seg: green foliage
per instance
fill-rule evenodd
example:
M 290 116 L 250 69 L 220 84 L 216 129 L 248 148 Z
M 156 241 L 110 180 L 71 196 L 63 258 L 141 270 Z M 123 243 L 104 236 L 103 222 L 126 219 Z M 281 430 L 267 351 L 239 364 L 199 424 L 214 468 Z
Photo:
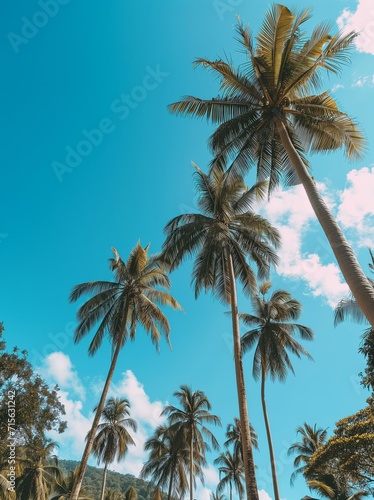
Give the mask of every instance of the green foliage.
M 15 410 L 15 437 L 18 445 L 22 445 L 36 437 L 43 440 L 46 432 L 54 430 L 60 433 L 65 430 L 67 423 L 61 418 L 66 413 L 58 395 L 59 389 L 56 385 L 51 389 L 40 376 L 34 372 L 33 368 L 27 357 L 27 351 L 14 347 L 12 352 L 6 352 L 6 343 L 2 335 L 4 325 L 0 324 L 0 440 L 5 440 L 8 432 L 7 426 L 10 407 L 8 403 L 12 400 L 12 406 Z
M 363 490 L 370 490 L 374 493 L 373 482 L 374 484 L 374 401 L 372 397 L 368 399 L 368 405 L 360 411 L 337 422 L 334 434 L 326 443 L 319 447 L 311 457 L 305 469 L 305 476 L 309 479 L 314 479 L 319 477 L 323 473 L 328 471 L 341 481 L 342 476 L 350 489 L 359 488 Z
M 129 474 L 123 474 L 109 470 L 107 476 L 107 489 L 106 494 L 110 495 L 109 500 L 123 500 L 125 493 L 130 486 L 133 486 L 137 492 L 138 496 L 138 500 L 151 500 L 154 490 L 154 486 L 148 482 Z M 83 486 L 85 495 L 94 499 L 99 498 L 102 480 L 102 470 L 103 469 L 91 466 L 87 466 L 87 470 L 83 482 Z M 70 460 L 59 460 L 59 465 L 65 476 L 68 471 L 74 471 L 79 464 L 79 462 Z M 166 494 L 162 493 L 162 500 L 166 500 Z

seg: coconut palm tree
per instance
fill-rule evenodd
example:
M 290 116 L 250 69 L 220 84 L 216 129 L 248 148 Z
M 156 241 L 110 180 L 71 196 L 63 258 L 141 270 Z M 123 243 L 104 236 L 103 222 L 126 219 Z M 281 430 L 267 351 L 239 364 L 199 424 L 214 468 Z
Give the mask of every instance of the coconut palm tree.
M 188 476 L 190 454 L 187 442 L 183 442 L 176 437 L 177 430 L 173 427 L 162 425 L 157 428 L 152 436 L 145 444 L 144 449 L 149 452 L 149 456 L 142 469 L 140 475 L 143 478 L 151 477 L 152 483 L 159 489 L 167 489 L 167 499 L 171 500 L 172 497 L 183 498 L 188 489 Z M 201 476 L 201 466 L 202 458 L 196 452 L 194 455 L 194 470 L 197 475 Z
M 188 386 L 182 385 L 180 391 L 176 391 L 173 395 L 177 398 L 180 406 L 179 408 L 172 405 L 166 405 L 162 412 L 162 415 L 167 415 L 169 424 L 176 432 L 175 436 L 177 441 L 184 443 L 187 441 L 190 455 L 189 461 L 190 477 L 189 485 L 190 495 L 190 500 L 194 500 L 194 483 L 195 479 L 194 468 L 194 456 L 195 450 L 205 463 L 205 452 L 210 450 L 209 443 L 215 449 L 219 448 L 218 442 L 212 433 L 206 426 L 206 424 L 221 425 L 220 418 L 210 413 L 211 405 L 204 392 L 198 390 L 193 392 Z M 208 439 L 209 445 L 204 439 Z
M 325 445 L 327 434 L 327 429 L 318 428 L 315 423 L 313 427 L 306 423 L 305 423 L 297 428 L 297 432 L 301 437 L 301 441 L 295 443 L 288 448 L 288 455 L 298 453 L 294 460 L 295 471 L 291 474 L 291 483 L 292 485 L 298 474 L 303 474 L 305 478 L 305 471 L 310 459 L 320 446 Z
M 268 374 L 273 379 L 284 380 L 289 369 L 294 373 L 288 351 L 300 358 L 302 354 L 310 358 L 309 353 L 293 338 L 297 333 L 303 340 L 310 340 L 314 337 L 312 330 L 305 326 L 292 322 L 300 317 L 302 305 L 285 290 L 276 290 L 267 301 L 265 297 L 271 286 L 270 282 L 263 282 L 259 288 L 259 293 L 251 297 L 252 306 L 255 314 L 240 313 L 239 317 L 246 326 L 254 327 L 243 335 L 241 340 L 243 352 L 255 347 L 252 375 L 257 379 L 261 376 L 261 399 L 269 450 L 275 500 L 280 500 L 279 490 L 276 472 L 276 466 L 270 427 L 266 405 L 265 392 L 265 384 Z
M 251 443 L 249 422 L 241 354 L 236 284 L 236 278 L 242 284 L 244 294 L 250 295 L 256 287 L 255 273 L 247 261 L 249 257 L 257 267 L 259 277 L 267 276 L 271 265 L 277 262 L 276 250 L 280 241 L 280 234 L 267 220 L 254 213 L 255 202 L 266 194 L 267 188 L 265 182 L 258 183 L 249 190 L 243 180 L 233 175 L 231 169 L 224 172 L 217 169 L 208 176 L 195 166 L 199 208 L 202 213 L 181 215 L 171 220 L 165 228 L 166 238 L 163 248 L 163 256 L 173 271 L 188 255 L 197 254 L 193 271 L 193 279 L 196 298 L 202 289 L 211 290 L 226 304 L 231 305 L 236 380 L 242 436 L 244 462 L 248 500 L 258 500 L 255 472 Z
M 243 482 L 245 477 L 243 463 L 239 455 L 233 454 L 229 451 L 226 451 L 213 461 L 217 465 L 219 465 L 219 472 L 220 480 L 217 486 L 217 493 L 222 493 L 227 486 L 229 487 L 230 500 L 232 500 L 233 486 L 239 495 L 239 499 L 242 500 L 245 492 Z
M 136 500 L 138 499 L 138 495 L 136 489 L 132 486 L 131 486 L 126 490 L 125 495 L 125 500 Z
M 350 296 L 342 299 L 337 305 L 334 312 L 334 326 L 337 326 L 347 319 L 351 319 L 360 324 L 367 324 L 367 319 L 351 293 Z M 367 360 L 367 366 L 365 370 L 365 375 L 362 379 L 362 384 L 366 387 L 370 387 L 374 388 L 374 328 L 367 328 L 362 335 L 362 343 L 358 351 L 365 356 Z M 371 259 L 371 263 L 368 264 L 372 274 L 374 271 L 374 255 L 371 249 L 369 249 Z M 369 281 L 374 290 L 374 281 L 372 278 L 368 277 Z
M 114 489 L 107 488 L 105 494 L 104 500 L 124 500 L 124 496 L 117 490 L 112 490 Z
M 70 500 L 71 496 L 71 493 L 78 470 L 77 468 L 73 471 L 68 471 L 67 475 L 62 477 L 60 482 L 56 483 L 54 487 L 53 498 L 52 496 L 51 500 Z M 78 500 L 93 500 L 92 497 L 88 497 L 85 493 L 83 488 L 82 488 L 79 495 Z
M 137 326 L 141 325 L 146 332 L 150 332 L 152 341 L 158 349 L 160 337 L 162 332 L 169 343 L 170 326 L 168 320 L 157 304 L 168 305 L 176 309 L 181 309 L 181 305 L 167 292 L 170 288 L 170 282 L 160 261 L 156 256 L 148 256 L 149 245 L 143 248 L 139 242 L 131 252 L 127 262 L 123 261 L 116 249 L 113 249 L 114 258 L 109 259 L 109 266 L 114 275 L 114 281 L 95 281 L 76 285 L 71 292 L 70 301 L 75 302 L 85 295 L 93 295 L 90 299 L 80 307 L 77 314 L 79 323 L 74 333 L 74 341 L 78 343 L 99 323 L 88 350 L 90 356 L 94 355 L 102 344 L 105 334 L 108 334 L 112 347 L 112 359 L 103 390 L 95 415 L 89 436 L 87 440 L 72 493 L 72 500 L 77 500 L 93 443 L 120 351 L 128 339 L 135 340 Z
M 128 450 L 128 445 L 136 445 L 127 428 L 137 431 L 137 423 L 131 418 L 129 418 L 130 412 L 130 402 L 126 399 L 114 398 L 110 398 L 106 403 L 101 416 L 102 422 L 98 425 L 97 432 L 94 439 L 92 450 L 93 455 L 97 457 L 98 463 L 103 462 L 104 468 L 100 500 L 104 500 L 107 471 L 108 466 L 116 459 L 118 463 L 124 458 Z
M 211 493 L 210 496 L 210 500 L 226 500 L 224 495 L 217 492 L 215 493 Z
M 282 181 L 289 185 L 302 183 L 315 213 L 325 233 L 346 281 L 354 296 L 370 323 L 374 328 L 374 292 L 367 280 L 351 248 L 320 194 L 312 177 L 304 153 L 313 152 L 325 152 L 343 148 L 347 158 L 360 158 L 364 148 L 364 139 L 354 120 L 340 110 L 328 91 L 321 92 L 322 73 L 337 74 L 349 59 L 348 54 L 356 35 L 352 32 L 330 35 L 330 24 L 324 23 L 316 26 L 309 38 L 305 36 L 304 24 L 310 17 L 310 9 L 294 13 L 283 5 L 274 4 L 268 11 L 256 39 L 257 43 L 255 48 L 250 29 L 239 22 L 237 28 L 238 40 L 242 50 L 246 55 L 246 62 L 236 70 L 231 61 L 198 59 L 195 64 L 211 71 L 219 78 L 221 95 L 209 100 L 188 96 L 170 106 L 170 112 L 207 118 L 219 126 L 210 138 L 210 145 L 215 157 L 212 168 L 228 163 L 228 159 L 233 160 L 237 172 L 247 172 L 252 165 L 256 165 L 258 180 L 270 177 L 269 193 Z
M 50 440 L 36 437 L 26 445 L 27 452 L 26 456 L 23 460 L 23 472 L 16 482 L 17 499 L 22 500 L 48 500 L 56 484 L 61 482 L 62 476 L 62 472 L 58 465 L 57 457 L 52 453 L 58 444 Z
M 241 435 L 241 431 L 240 422 L 238 418 L 234 417 L 234 422 L 227 425 L 225 436 L 226 434 L 226 440 L 224 444 L 227 448 L 233 444 L 233 451 L 234 455 L 238 455 L 243 461 L 243 453 L 241 441 L 242 441 Z M 250 425 L 250 429 L 251 441 L 252 447 L 258 450 L 258 437 L 252 425 Z

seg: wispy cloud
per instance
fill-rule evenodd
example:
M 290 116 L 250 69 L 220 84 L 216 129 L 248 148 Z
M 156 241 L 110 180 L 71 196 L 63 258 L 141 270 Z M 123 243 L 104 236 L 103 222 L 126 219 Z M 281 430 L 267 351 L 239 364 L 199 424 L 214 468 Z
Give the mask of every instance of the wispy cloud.
M 358 51 L 367 53 L 374 54 L 374 5 L 372 0 L 359 0 L 355 11 L 345 8 L 337 20 L 338 26 L 346 32 L 354 31 L 360 33 L 355 42 L 356 47 Z

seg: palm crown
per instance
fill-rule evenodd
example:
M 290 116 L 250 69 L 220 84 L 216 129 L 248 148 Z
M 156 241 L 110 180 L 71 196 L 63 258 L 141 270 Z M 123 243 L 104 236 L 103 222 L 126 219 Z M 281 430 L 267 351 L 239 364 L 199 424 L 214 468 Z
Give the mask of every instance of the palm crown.
M 231 169 L 225 172 L 217 169 L 208 176 L 196 166 L 196 183 L 198 195 L 198 206 L 202 213 L 192 214 L 183 214 L 174 218 L 167 224 L 165 231 L 167 236 L 164 246 L 163 256 L 173 269 L 178 266 L 186 254 L 197 253 L 193 271 L 193 279 L 196 297 L 202 289 L 213 289 L 224 302 L 231 303 L 231 296 L 225 252 L 227 247 L 232 256 L 235 275 L 242 283 L 244 292 L 248 294 L 256 287 L 255 274 L 246 260 L 247 254 L 257 265 L 259 276 L 266 276 L 271 264 L 278 262 L 275 250 L 280 242 L 280 236 L 277 230 L 265 219 L 253 212 L 256 200 L 266 195 L 267 182 L 260 182 L 248 190 L 242 179 L 233 175 Z
M 364 148 L 364 140 L 354 121 L 339 109 L 333 98 L 326 92 L 318 93 L 322 83 L 321 72 L 338 73 L 342 63 L 348 61 L 348 52 L 356 35 L 354 33 L 329 35 L 330 27 L 327 23 L 318 25 L 307 39 L 302 25 L 310 18 L 310 8 L 296 15 L 283 5 L 276 4 L 268 11 L 256 40 L 258 46 L 254 46 L 249 28 L 239 23 L 237 27 L 238 41 L 248 60 L 237 70 L 230 61 L 198 59 L 195 64 L 211 70 L 220 80 L 221 95 L 209 101 L 188 96 L 170 106 L 171 112 L 199 116 L 205 116 L 213 122 L 220 125 L 211 137 L 210 144 L 215 156 L 214 164 L 224 164 L 230 157 L 239 171 L 244 172 L 253 164 L 257 164 L 258 180 L 270 177 L 269 192 L 284 178 L 287 184 L 299 183 L 298 177 L 282 144 L 279 132 L 279 122 L 284 124 L 296 149 L 301 155 L 307 151 L 328 151 L 343 147 L 348 157 L 359 157 Z
M 161 330 L 169 341 L 170 326 L 166 317 L 156 304 L 169 305 L 176 309 L 182 309 L 177 301 L 167 292 L 170 288 L 170 282 L 161 265 L 157 255 L 148 256 L 149 245 L 144 248 L 138 243 L 131 253 L 127 261 L 123 261 L 116 249 L 113 248 L 114 258 L 109 259 L 109 266 L 114 275 L 114 281 L 97 281 L 80 284 L 74 287 L 70 296 L 70 301 L 75 302 L 83 295 L 97 293 L 79 308 L 78 314 L 79 324 L 75 332 L 74 341 L 78 342 L 87 334 L 100 319 L 100 324 L 89 347 L 89 354 L 94 355 L 101 344 L 105 333 L 108 332 L 112 340 L 114 347 L 119 342 L 123 344 L 128 337 L 133 341 L 138 323 L 142 325 L 146 331 L 151 333 L 152 342 L 158 346 Z M 159 287 L 166 289 L 160 291 Z

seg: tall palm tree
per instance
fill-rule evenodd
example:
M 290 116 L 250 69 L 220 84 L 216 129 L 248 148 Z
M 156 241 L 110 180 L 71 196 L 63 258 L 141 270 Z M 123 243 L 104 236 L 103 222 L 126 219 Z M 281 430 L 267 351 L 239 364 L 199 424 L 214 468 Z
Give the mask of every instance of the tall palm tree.
M 243 452 L 248 500 L 258 500 L 258 495 L 251 443 L 246 394 L 242 364 L 236 285 L 236 278 L 242 284 L 244 293 L 249 296 L 256 287 L 255 273 L 247 261 L 249 257 L 257 267 L 259 276 L 263 277 L 268 274 L 270 266 L 277 262 L 276 249 L 280 241 L 279 233 L 268 221 L 253 212 L 256 200 L 266 195 L 266 183 L 260 182 L 248 190 L 243 180 L 232 174 L 231 170 L 224 172 L 217 169 L 208 176 L 195 165 L 198 196 L 198 206 L 202 213 L 181 215 L 171 220 L 165 228 L 166 238 L 163 248 L 163 255 L 171 269 L 175 269 L 187 255 L 197 254 L 193 271 L 193 279 L 196 298 L 202 289 L 211 290 L 225 303 L 231 305 L 235 369 L 239 411 L 243 441 Z
M 195 479 L 194 470 L 194 453 L 196 452 L 205 460 L 205 451 L 209 451 L 209 445 L 204 439 L 208 439 L 214 450 L 219 448 L 218 442 L 212 433 L 206 426 L 206 424 L 221 425 L 219 417 L 210 413 L 211 405 L 206 395 L 202 391 L 198 390 L 193 392 L 188 386 L 182 385 L 179 391 L 173 392 L 180 405 L 179 408 L 172 405 L 166 405 L 162 412 L 162 415 L 168 415 L 168 421 L 172 427 L 176 430 L 176 440 L 182 442 L 187 439 L 190 456 L 189 462 L 190 476 L 189 486 L 190 494 L 190 500 L 194 500 L 194 483 Z
M 89 355 L 93 356 L 101 346 L 104 336 L 108 333 L 112 346 L 112 359 L 103 390 L 85 447 L 72 493 L 72 500 L 77 500 L 98 426 L 120 351 L 128 339 L 135 340 L 137 326 L 141 325 L 146 332 L 150 332 L 152 342 L 158 347 L 162 332 L 169 343 L 170 326 L 166 317 L 160 309 L 157 304 L 168 305 L 176 309 L 181 309 L 181 305 L 167 292 L 170 288 L 170 282 L 160 261 L 156 256 L 148 256 L 149 245 L 143 248 L 139 242 L 132 251 L 126 262 L 122 260 L 116 249 L 113 249 L 114 258 L 109 259 L 109 266 L 114 275 L 114 281 L 95 281 L 76 285 L 71 292 L 70 301 L 75 302 L 85 295 L 93 295 L 90 299 L 80 307 L 77 314 L 79 323 L 75 331 L 74 339 L 76 343 L 80 341 L 99 323 L 88 350 Z
M 327 429 L 318 428 L 315 423 L 313 427 L 306 423 L 305 423 L 297 428 L 297 432 L 301 437 L 301 441 L 295 443 L 289 447 L 288 455 L 298 453 L 294 460 L 295 471 L 291 474 L 291 483 L 292 485 L 298 474 L 303 474 L 305 478 L 305 471 L 310 459 L 320 446 L 326 443 Z
M 188 489 L 188 481 L 187 477 L 189 468 L 189 461 L 190 457 L 188 443 L 182 441 L 176 437 L 176 428 L 163 425 L 157 428 L 151 438 L 146 441 L 144 449 L 149 452 L 149 456 L 142 469 L 140 475 L 143 478 L 151 478 L 153 484 L 160 489 L 167 489 L 167 500 L 171 500 L 172 496 L 179 498 L 183 498 Z M 201 457 L 195 455 L 194 469 L 199 476 L 201 471 Z
M 22 500 L 48 500 L 55 487 L 56 483 L 60 483 L 62 478 L 62 472 L 58 465 L 57 457 L 52 453 L 57 444 L 50 440 L 42 439 L 36 436 L 32 441 L 27 444 L 27 452 L 26 456 L 23 460 L 23 472 L 16 482 L 17 499 Z
M 98 425 L 97 432 L 94 439 L 92 450 L 93 454 L 97 457 L 98 463 L 103 462 L 104 468 L 100 500 L 104 500 L 107 471 L 108 466 L 115 460 L 120 461 L 124 458 L 128 450 L 128 445 L 136 445 L 127 428 L 137 431 L 137 423 L 131 418 L 129 418 L 130 412 L 130 404 L 127 399 L 114 398 L 110 398 L 106 403 L 101 416 L 102 422 Z
M 227 486 L 229 487 L 230 500 L 232 500 L 233 486 L 234 486 L 239 496 L 239 499 L 242 500 L 245 493 L 243 483 L 245 477 L 243 463 L 239 455 L 233 454 L 229 451 L 226 451 L 213 461 L 217 465 L 219 465 L 219 470 L 220 480 L 217 486 L 217 493 L 222 493 Z
M 315 213 L 327 237 L 347 284 L 370 323 L 374 328 L 374 292 L 367 280 L 351 248 L 319 192 L 303 153 L 343 149 L 348 158 L 360 158 L 364 148 L 364 140 L 355 122 L 340 110 L 328 91 L 321 93 L 322 71 L 335 75 L 349 59 L 348 54 L 355 38 L 355 33 L 330 35 L 330 27 L 326 22 L 316 26 L 309 38 L 305 37 L 304 24 L 310 17 L 310 9 L 294 13 L 283 5 L 274 4 L 268 11 L 256 39 L 258 46 L 254 46 L 250 29 L 239 22 L 237 27 L 238 41 L 246 56 L 246 62 L 237 70 L 230 61 L 198 59 L 195 64 L 211 71 L 219 78 L 221 95 L 209 100 L 188 96 L 170 106 L 170 112 L 207 118 L 219 126 L 210 139 L 210 145 L 215 157 L 213 168 L 233 159 L 237 172 L 246 172 L 252 165 L 256 165 L 258 179 L 270 177 L 269 194 L 281 180 L 290 185 L 301 182 Z
M 225 436 L 226 436 L 226 440 L 224 443 L 225 447 L 233 446 L 233 451 L 234 455 L 238 455 L 243 461 L 243 455 L 242 442 L 240 420 L 234 416 L 234 422 L 227 425 Z M 258 450 L 258 437 L 252 425 L 250 423 L 250 429 L 251 441 L 252 447 Z
M 280 500 L 279 490 L 276 472 L 276 466 L 272 439 L 265 398 L 265 384 L 268 374 L 273 379 L 284 380 L 289 369 L 294 373 L 288 351 L 300 358 L 302 354 L 311 358 L 308 352 L 292 337 L 298 333 L 303 340 L 310 340 L 314 337 L 311 328 L 292 322 L 300 317 L 302 305 L 285 290 L 276 290 L 267 301 L 265 297 L 271 286 L 270 281 L 260 284 L 259 293 L 250 297 L 255 315 L 242 313 L 238 315 L 245 325 L 253 328 L 244 334 L 241 341 L 244 353 L 255 346 L 253 366 L 253 375 L 256 380 L 261 376 L 261 399 L 269 450 L 275 500 Z

